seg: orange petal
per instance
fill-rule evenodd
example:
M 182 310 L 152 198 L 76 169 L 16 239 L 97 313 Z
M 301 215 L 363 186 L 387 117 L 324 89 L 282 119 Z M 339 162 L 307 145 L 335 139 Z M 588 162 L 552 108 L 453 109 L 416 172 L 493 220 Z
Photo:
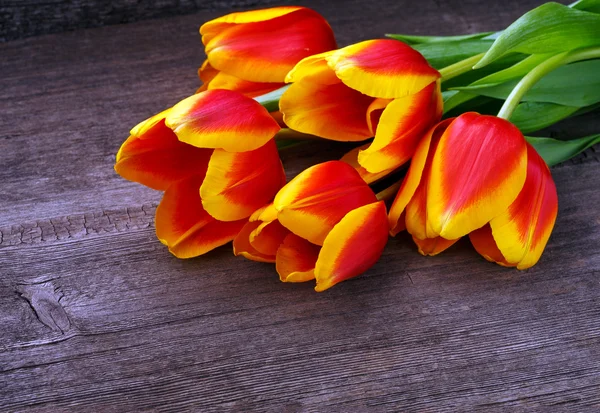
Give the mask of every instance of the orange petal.
M 344 280 L 360 275 L 377 262 L 381 255 L 388 239 L 388 229 L 386 209 L 384 202 L 380 201 L 351 210 L 330 232 L 325 241 L 319 255 L 314 272 L 317 283 L 315 290 L 321 292 Z
M 174 131 L 180 141 L 202 148 L 218 148 L 233 152 L 240 152 L 254 150 L 266 144 L 278 132 L 280 128 L 276 121 L 270 117 L 267 110 L 254 100 L 234 91 L 222 90 L 209 90 L 189 97 L 176 104 L 169 112 L 166 117 L 166 125 Z
M 426 167 L 426 163 L 430 163 L 437 144 L 444 131 L 454 118 L 450 118 L 441 122 L 427 132 L 418 145 L 406 175 L 390 209 L 388 218 L 390 229 L 390 234 L 394 236 L 405 228 L 404 219 L 400 219 L 404 213 L 407 206 L 415 193 L 421 182 L 423 173 Z
M 281 245 L 277 252 L 276 261 L 276 269 L 280 277 L 280 280 L 284 282 L 302 282 L 314 279 L 314 270 L 320 248 L 304 239 L 299 237 L 294 234 L 288 234 Z
M 248 259 L 260 262 L 275 263 L 275 254 L 264 254 L 255 249 L 249 241 L 250 234 L 262 223 L 260 222 L 247 222 L 234 239 L 233 242 L 233 247 L 234 255 L 237 256 L 241 255 Z
M 277 192 L 285 183 L 285 175 L 274 140 L 270 140 L 262 147 L 252 151 L 244 152 L 230 152 L 220 149 L 216 149 L 211 157 L 205 179 L 200 189 L 200 193 L 204 209 L 215 218 L 224 221 L 233 221 L 249 217 L 252 213 L 272 200 Z
M 279 104 L 280 109 L 283 114 L 283 120 L 290 128 L 301 132 L 318 136 L 327 139 L 341 141 L 362 141 L 372 136 L 367 123 L 365 115 L 373 99 L 347 87 L 343 83 L 323 84 L 307 78 L 292 84 L 281 97 Z
M 369 143 L 366 144 L 353 149 L 344 155 L 340 160 L 347 163 L 353 167 L 357 170 L 361 177 L 366 183 L 370 184 L 379 180 L 390 174 L 394 169 L 387 170 L 377 173 L 370 173 L 358 163 L 358 157 L 359 151 L 363 150 L 371 144 Z
M 210 82 L 207 86 L 207 90 L 220 89 L 232 90 L 243 94 L 249 97 L 256 97 L 273 91 L 285 85 L 284 83 L 266 83 L 252 82 L 238 78 L 220 71 Z
M 310 78 L 311 81 L 323 84 L 333 84 L 342 82 L 337 77 L 332 69 L 328 65 L 326 58 L 336 51 L 332 50 L 309 56 L 303 59 L 296 64 L 293 69 L 288 72 L 285 79 L 285 83 L 295 83 L 306 78 Z
M 393 101 L 393 99 L 384 99 L 378 98 L 373 100 L 367 110 L 367 122 L 368 126 L 371 136 L 375 136 L 377 127 L 383 112 L 387 105 Z
M 215 220 L 202 208 L 199 192 L 199 187 L 202 181 L 202 176 L 194 176 L 173 184 L 166 191 L 156 211 L 156 233 L 161 242 L 169 247 L 170 252 L 180 258 L 191 258 L 205 253 L 232 240 L 245 224 L 244 220 L 232 222 L 223 222 Z
M 370 146 L 359 154 L 358 160 L 361 165 L 370 172 L 375 173 L 388 169 L 394 169 L 407 162 L 413 155 L 417 145 L 422 136 L 440 119 L 442 112 L 442 101 L 439 83 L 432 83 L 416 94 L 394 99 L 384 110 L 378 123 L 374 140 Z
M 307 169 L 298 175 L 280 190 L 274 200 L 274 205 L 278 212 L 278 219 L 284 226 L 297 235 L 317 245 L 322 245 L 326 237 L 333 227 L 351 210 L 376 201 L 375 194 L 362 179 L 356 170 L 346 163 L 339 161 L 331 161 L 316 165 Z
M 220 72 L 212 67 L 208 61 L 206 59 L 198 70 L 198 76 L 202 82 L 202 86 L 198 89 L 196 93 L 203 91 L 208 89 L 208 86 L 212 79 L 214 79 Z
M 533 147 L 527 144 L 528 159 L 526 180 L 520 193 L 516 199 L 504 213 L 491 220 L 490 224 L 496 244 L 506 261 L 516 265 L 518 269 L 526 269 L 537 263 L 546 245 L 552 231 L 558 211 L 558 201 L 556 188 L 550 172 L 546 164 Z
M 439 235 L 447 239 L 459 238 L 482 226 L 503 212 L 515 200 L 523 185 L 527 172 L 527 149 L 523 135 L 512 123 L 500 118 L 471 112 L 460 115 L 448 127 L 441 138 L 431 164 L 431 174 L 427 191 L 427 219 L 433 231 L 429 238 Z
M 278 249 L 285 238 L 290 232 L 277 221 L 272 221 L 270 222 L 263 222 L 256 228 L 252 232 L 249 237 L 250 243 L 256 250 L 262 254 L 275 257 Z
M 277 7 L 247 11 L 231 13 L 206 22 L 201 26 L 199 31 L 202 36 L 203 43 L 206 44 L 216 35 L 226 29 L 239 24 L 243 24 L 261 22 L 271 20 L 299 10 L 301 7 L 296 6 L 284 7 Z
M 459 239 L 453 240 L 447 240 L 441 237 L 422 239 L 413 236 L 413 240 L 418 247 L 419 253 L 426 256 L 434 256 L 444 251 L 456 243 Z
M 492 234 L 491 226 L 487 223 L 486 225 L 470 233 L 469 238 L 476 251 L 486 259 L 491 262 L 495 262 L 503 266 L 509 267 L 514 265 L 509 264 L 504 258 L 497 246 Z
M 264 222 L 268 222 L 273 221 L 277 219 L 277 211 L 275 208 L 272 202 L 262 207 L 254 212 L 250 217 L 250 221 L 254 221 L 259 220 Z
M 334 49 L 336 45 L 332 30 L 322 16 L 310 9 L 300 8 L 275 17 L 276 12 L 271 13 L 272 18 L 241 24 L 230 24 L 226 27 L 221 25 L 221 30 L 217 32 L 214 28 L 200 28 L 206 47 L 205 51 L 212 66 L 222 71 L 243 79 L 255 82 L 283 82 L 287 74 L 297 62 L 308 56 Z
M 178 141 L 176 136 L 165 124 L 164 118 L 168 111 L 164 111 L 139 124 L 131 130 L 131 135 L 122 145 L 116 157 L 115 171 L 124 178 L 158 190 L 165 190 L 174 182 L 196 174 L 201 175 L 205 173 L 212 150 L 197 148 Z
M 360 42 L 338 50 L 327 58 L 328 64 L 342 81 L 351 88 L 373 97 L 390 99 L 397 98 L 416 93 L 440 78 L 440 74 L 428 64 L 427 60 L 418 52 L 402 42 L 389 39 L 380 39 Z

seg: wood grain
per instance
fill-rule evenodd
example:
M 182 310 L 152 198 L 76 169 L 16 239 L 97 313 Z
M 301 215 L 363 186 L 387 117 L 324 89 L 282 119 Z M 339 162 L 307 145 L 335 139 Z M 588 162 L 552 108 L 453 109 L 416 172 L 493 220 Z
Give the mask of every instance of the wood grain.
M 195 70 L 203 57 L 196 30 L 200 22 L 218 15 L 217 11 L 198 14 L 20 40 L 0 45 L 0 157 L 0 411 L 321 412 L 498 412 L 535 411 L 594 412 L 600 410 L 600 194 L 597 190 L 600 168 L 597 151 L 593 149 L 574 161 L 552 169 L 560 197 L 559 217 L 546 252 L 537 267 L 521 273 L 490 264 L 477 255 L 467 241 L 461 241 L 440 257 L 421 258 L 406 235 L 390 240 L 381 260 L 367 274 L 317 295 L 309 284 L 287 285 L 279 282 L 272 266 L 234 258 L 227 246 L 194 260 L 177 260 L 154 238 L 153 213 L 160 194 L 120 179 L 112 170 L 116 150 L 133 124 L 192 92 L 197 85 Z M 394 31 L 443 34 L 499 29 L 539 2 L 525 1 L 440 3 L 426 0 L 417 4 L 303 1 L 329 18 L 342 44 Z M 290 175 L 307 165 L 336 156 L 342 149 L 326 143 L 283 156 Z M 577 128 L 599 130 L 597 112 L 577 121 Z M 573 125 L 561 124 L 552 133 L 574 133 Z
M 0 42 L 44 34 L 57 33 L 79 29 L 126 23 L 161 17 L 189 14 L 204 10 L 221 10 L 228 11 L 242 7 L 265 7 L 274 2 L 273 0 L 150 0 L 141 1 L 121 0 L 31 0 L 27 1 L 19 0 L 3 0 L 0 5 Z

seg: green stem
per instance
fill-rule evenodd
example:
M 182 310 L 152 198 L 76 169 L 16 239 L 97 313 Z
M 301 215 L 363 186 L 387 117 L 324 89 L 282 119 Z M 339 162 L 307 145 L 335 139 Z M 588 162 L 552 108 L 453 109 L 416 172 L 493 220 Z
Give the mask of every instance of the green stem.
M 274 137 L 275 140 L 293 140 L 310 141 L 321 140 L 321 138 L 315 135 L 307 134 L 288 128 L 281 128 L 280 130 Z
M 260 96 L 253 98 L 270 112 L 274 112 L 279 110 L 279 101 L 283 93 L 288 89 L 290 85 L 286 85 L 282 87 L 273 91 Z
M 591 59 L 600 57 L 600 47 L 591 47 L 593 48 L 580 49 L 561 53 L 553 56 L 541 63 L 523 77 L 511 92 L 505 101 L 497 116 L 508 120 L 511 116 L 525 94 L 540 80 L 546 75 L 561 66 L 578 61 Z
M 486 53 L 481 53 L 458 62 L 443 68 L 439 70 L 441 77 L 442 82 L 446 81 L 462 74 L 470 71 L 473 67 Z
M 401 186 L 402 181 L 395 183 L 390 186 L 375 195 L 378 200 L 382 200 L 386 201 L 392 199 L 396 194 L 400 188 Z

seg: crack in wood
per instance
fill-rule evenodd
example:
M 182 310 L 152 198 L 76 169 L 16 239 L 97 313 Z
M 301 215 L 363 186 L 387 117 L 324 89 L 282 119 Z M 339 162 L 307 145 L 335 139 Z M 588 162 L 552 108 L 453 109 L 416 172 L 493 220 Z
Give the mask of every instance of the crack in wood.
M 133 229 L 143 229 L 153 227 L 156 205 L 143 205 L 139 207 L 130 207 L 119 209 L 54 218 L 16 225 L 0 229 L 0 248 L 51 241 L 80 238 L 94 234 L 121 232 Z

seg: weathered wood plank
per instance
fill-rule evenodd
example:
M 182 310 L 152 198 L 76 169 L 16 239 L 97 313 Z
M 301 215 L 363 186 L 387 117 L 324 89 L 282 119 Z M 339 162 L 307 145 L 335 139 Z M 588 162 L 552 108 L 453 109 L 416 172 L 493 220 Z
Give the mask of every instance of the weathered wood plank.
M 524 273 L 488 264 L 464 241 L 437 259 L 420 258 L 405 236 L 391 241 L 381 261 L 367 275 L 345 283 L 325 294 L 315 294 L 309 285 L 281 285 L 270 266 L 233 258 L 226 247 L 199 259 L 183 261 L 172 258 L 156 240 L 151 227 L 93 237 L 3 248 L 0 254 L 0 268 L 4 268 L 0 289 L 0 367 L 1 408 L 11 411 L 30 406 L 51 409 L 81 406 L 109 411 L 138 408 L 176 411 L 185 408 L 207 411 L 283 411 L 354 411 L 367 408 L 376 411 L 450 411 L 467 406 L 485 411 L 522 409 L 565 404 L 582 412 L 600 404 L 600 282 L 600 223 L 596 207 L 600 194 L 588 184 L 599 178 L 599 166 L 559 168 L 554 174 L 560 192 L 573 194 L 561 197 L 560 218 L 540 265 Z
M 436 259 L 420 257 L 406 236 L 391 240 L 381 261 L 364 276 L 344 283 L 323 294 L 313 293 L 311 285 L 281 285 L 271 266 L 233 257 L 227 246 L 194 260 L 175 260 L 155 238 L 152 216 L 160 194 L 121 180 L 111 171 L 115 152 L 129 127 L 196 89 L 195 70 L 202 57 L 196 30 L 199 22 L 218 14 L 202 14 L 36 38 L 0 45 L 0 102 L 0 154 L 0 361 L 0 411 L 238 411 L 297 412 L 400 411 L 404 412 L 505 411 L 596 411 L 600 406 L 600 218 L 598 214 L 600 166 L 597 152 L 592 150 L 574 163 L 552 169 L 560 195 L 559 220 L 540 265 L 523 273 L 486 263 L 464 240 Z M 394 2 L 302 2 L 318 9 L 332 22 L 342 44 L 393 31 L 446 34 L 501 28 L 538 1 L 466 2 L 402 4 Z M 333 146 L 326 144 L 283 160 L 292 174 L 307 164 L 334 156 Z M 599 125 L 593 114 L 580 122 L 583 129 Z
M 181 261 L 170 256 L 155 239 L 150 227 L 92 237 L 1 249 L 0 315 L 0 383 L 2 408 L 12 411 L 31 405 L 50 409 L 83 406 L 110 411 L 139 408 L 173 412 L 187 407 L 203 411 L 283 411 L 354 411 L 368 408 L 375 411 L 452 411 L 467 406 L 485 411 L 522 409 L 565 404 L 582 412 L 600 404 L 600 284 L 597 277 L 600 270 L 600 223 L 596 207 L 600 194 L 589 185 L 600 176 L 600 167 L 560 168 L 554 172 L 559 191 L 573 194 L 561 197 L 560 218 L 541 264 L 526 272 L 510 271 L 483 261 L 465 241 L 437 259 L 419 258 L 406 236 L 390 242 L 382 260 L 365 276 L 342 284 L 326 294 L 315 294 L 309 285 L 281 285 L 270 266 L 233 258 L 226 247 L 197 260 Z
M 233 8 L 267 6 L 275 0 L 153 0 L 138 1 L 118 0 L 105 1 L 99 0 L 4 0 L 0 5 L 0 42 L 44 34 L 57 33 L 72 30 L 133 22 L 152 18 L 163 17 L 193 13 L 203 10 L 229 10 Z

